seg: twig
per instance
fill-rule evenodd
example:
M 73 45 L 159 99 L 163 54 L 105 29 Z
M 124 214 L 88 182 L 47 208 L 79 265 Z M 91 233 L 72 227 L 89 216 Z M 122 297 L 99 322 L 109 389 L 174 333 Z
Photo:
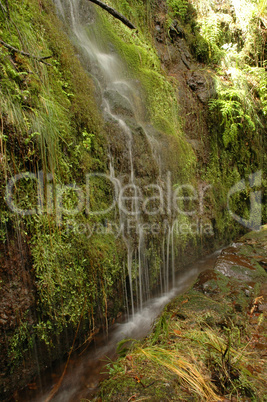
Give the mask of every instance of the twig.
M 91 2 L 99 6 L 103 9 L 109 13 L 114 17 L 122 22 L 128 27 L 131 29 L 136 29 L 136 28 L 128 19 L 111 7 L 101 1 L 97 0 L 88 0 Z
M 44 60 L 48 59 L 52 57 L 52 55 L 43 57 L 39 57 L 23 51 L 15 48 L 12 46 L 8 44 L 0 39 L 0 44 L 1 44 L 10 50 L 11 50 L 14 52 L 22 54 L 22 55 L 27 57 L 32 58 L 42 63 L 47 65 L 51 66 L 53 65 L 44 61 Z
M 143 384 L 141 380 L 138 376 L 135 376 L 135 380 L 136 382 L 141 384 L 143 388 L 147 388 L 154 384 L 155 381 L 154 381 L 148 385 Z
M 127 401 L 128 402 L 132 401 L 132 399 L 136 398 L 136 394 L 132 395 Z
M 92 339 L 94 339 L 94 336 L 98 334 L 99 330 L 100 329 L 96 329 L 93 333 L 91 333 L 89 337 L 84 341 L 82 345 L 81 345 L 76 349 L 74 350 L 80 349 L 83 345 L 87 343 L 86 347 L 84 348 L 82 352 L 79 353 L 79 357 L 80 356 L 86 351 L 88 347 L 91 343 Z

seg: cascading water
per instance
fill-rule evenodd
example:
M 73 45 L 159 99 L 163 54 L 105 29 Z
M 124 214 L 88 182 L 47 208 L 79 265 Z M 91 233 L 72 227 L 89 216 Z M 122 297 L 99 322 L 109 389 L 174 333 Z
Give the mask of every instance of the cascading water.
M 121 234 L 128 249 L 127 268 L 129 282 L 127 298 L 130 302 L 132 315 L 135 311 L 135 307 L 142 309 L 144 302 L 149 299 L 151 292 L 150 285 L 149 262 L 147 258 L 146 241 L 145 234 L 142 228 L 142 215 L 140 211 L 138 187 L 135 171 L 133 130 L 131 126 L 139 127 L 146 139 L 147 146 L 157 168 L 157 176 L 156 180 L 161 178 L 162 172 L 162 167 L 159 143 L 153 135 L 153 128 L 150 122 L 144 119 L 145 106 L 142 102 L 138 83 L 127 77 L 126 68 L 110 44 L 101 36 L 101 31 L 97 30 L 96 23 L 97 16 L 95 6 L 81 0 L 54 0 L 57 8 L 58 13 L 70 30 L 69 34 L 94 80 L 101 99 L 102 110 L 106 121 L 111 122 L 122 135 L 127 149 L 128 167 L 118 174 L 114 165 L 115 157 L 112 153 L 112 146 L 109 150 L 110 177 L 115 187 L 116 199 L 124 186 L 128 187 L 128 193 L 131 197 L 130 213 L 127 214 L 123 208 L 119 208 L 120 228 L 127 227 L 129 219 L 134 220 L 135 234 L 130 231 L 122 229 Z M 170 262 L 172 260 L 172 268 L 174 272 L 174 241 L 173 232 L 169 227 L 166 231 L 166 236 L 162 240 L 162 251 L 163 265 L 160 269 L 161 288 L 164 293 L 169 290 Z M 110 145 L 116 139 L 109 138 Z
M 96 337 L 95 342 L 95 347 L 91 344 L 84 354 L 72 356 L 72 358 L 59 390 L 52 399 L 55 402 L 74 402 L 84 400 L 88 400 L 95 394 L 100 380 L 105 379 L 100 375 L 105 371 L 104 366 L 107 362 L 107 356 L 112 359 L 115 355 L 116 344 L 124 338 L 139 339 L 145 336 L 151 328 L 151 325 L 161 310 L 172 298 L 186 290 L 192 283 L 201 271 L 213 268 L 217 257 L 221 251 L 217 251 L 216 253 L 180 270 L 175 277 L 175 284 L 171 291 L 160 296 L 152 298 L 148 301 L 143 303 L 143 309 L 138 311 L 131 319 L 124 323 L 116 323 L 110 331 L 108 340 L 105 336 Z M 47 377 L 43 373 L 40 389 L 25 389 L 25 392 L 18 396 L 13 400 L 20 402 L 47 402 L 49 398 L 53 384 L 57 383 L 64 369 L 65 363 L 54 369 L 51 378 L 51 371 L 47 372 Z

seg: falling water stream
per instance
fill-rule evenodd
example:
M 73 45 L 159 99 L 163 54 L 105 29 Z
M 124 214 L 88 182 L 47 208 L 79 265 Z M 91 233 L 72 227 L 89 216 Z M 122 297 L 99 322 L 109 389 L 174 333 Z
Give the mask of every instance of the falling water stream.
M 126 187 L 131 191 L 131 204 L 130 213 L 119 207 L 119 213 L 120 227 L 127 228 L 130 221 L 135 221 L 135 236 L 128 230 L 122 230 L 122 237 L 127 248 L 127 276 L 129 283 L 128 293 L 126 297 L 129 302 L 131 314 L 134 314 L 135 309 L 142 309 L 144 302 L 150 299 L 151 293 L 149 266 L 147 259 L 146 241 L 145 234 L 142 228 L 143 218 L 140 208 L 138 195 L 139 183 L 135 173 L 134 148 L 134 140 L 133 135 L 138 135 L 133 130 L 132 125 L 139 128 L 146 139 L 148 148 L 147 155 L 151 155 L 157 168 L 157 176 L 150 179 L 162 182 L 162 163 L 160 154 L 161 150 L 153 128 L 145 113 L 146 108 L 142 98 L 139 81 L 130 77 L 125 64 L 116 53 L 113 46 L 102 33 L 98 25 L 97 8 L 85 0 L 54 0 L 59 15 L 67 27 L 70 38 L 77 48 L 84 65 L 88 72 L 92 76 L 101 104 L 103 115 L 106 121 L 115 125 L 116 131 L 121 133 L 124 139 L 126 157 L 128 165 L 122 172 L 116 172 L 111 147 L 109 147 L 109 174 L 117 192 Z M 170 269 L 174 280 L 174 242 L 173 229 L 169 227 L 162 239 L 162 248 L 161 252 L 163 263 L 160 267 L 161 287 L 165 294 L 170 288 Z M 109 143 L 116 142 L 116 138 L 109 138 Z M 134 275 L 133 271 L 137 267 L 138 275 Z
M 74 353 L 69 363 L 68 368 L 61 386 L 56 394 L 53 398 L 53 402 L 77 402 L 84 398 L 89 400 L 94 395 L 98 388 L 99 382 L 106 377 L 106 370 L 104 366 L 112 359 L 116 356 L 116 346 L 119 341 L 126 338 L 137 339 L 141 339 L 149 333 L 152 327 L 153 322 L 162 310 L 166 304 L 176 296 L 186 291 L 195 280 L 201 271 L 208 269 L 212 269 L 221 250 L 219 250 L 211 255 L 202 259 L 195 263 L 187 266 L 175 275 L 175 285 L 169 292 L 153 298 L 144 303 L 142 310 L 138 311 L 126 321 L 121 323 L 115 323 L 110 330 L 109 335 L 101 334 L 95 338 L 94 342 L 88 347 L 84 353 Z M 58 382 L 63 372 L 66 362 L 63 362 L 49 369 L 36 379 L 36 389 L 26 389 L 17 394 L 13 401 L 20 402 L 45 402 L 51 391 Z
M 138 229 L 137 237 L 134 241 L 128 233 L 121 233 L 127 248 L 127 275 L 129 279 L 129 288 L 126 296 L 130 306 L 128 318 L 125 322 L 114 324 L 107 335 L 103 334 L 96 337 L 91 345 L 81 354 L 73 353 L 61 386 L 52 400 L 56 402 L 76 402 L 83 398 L 90 398 L 96 390 L 100 381 L 103 377 L 102 372 L 107 361 L 107 357 L 111 358 L 115 356 L 117 343 L 121 340 L 127 338 L 140 339 L 149 333 L 152 323 L 163 308 L 174 296 L 185 291 L 201 271 L 213 267 L 217 254 L 208 257 L 176 273 L 175 268 L 175 246 L 174 231 L 171 224 L 161 240 L 161 253 L 162 263 L 159 272 L 160 281 L 157 296 L 152 295 L 146 252 L 145 234 L 140 223 L 143 217 L 136 213 L 135 218 Z M 94 6 L 82 0 L 54 0 L 59 15 L 69 28 L 70 37 L 79 51 L 79 55 L 88 66 L 88 71 L 91 75 L 95 83 L 105 119 L 115 124 L 123 135 L 127 150 L 128 167 L 123 178 L 117 174 L 114 164 L 114 155 L 109 150 L 109 164 L 110 176 L 118 192 L 125 184 L 125 175 L 128 175 L 128 183 L 134 191 L 132 210 L 136 211 L 139 206 L 134 204 L 138 198 L 134 165 L 133 134 L 130 126 L 121 114 L 117 114 L 111 101 L 114 94 L 120 98 L 127 109 L 132 111 L 132 118 L 143 131 L 158 171 L 158 178 L 161 178 L 162 170 L 159 144 L 153 134 L 153 128 L 150 122 L 145 120 L 142 116 L 142 111 L 145 107 L 142 102 L 137 83 L 127 77 L 125 66 L 113 49 L 109 49 L 96 26 L 96 12 Z M 36 389 L 26 389 L 17 396 L 16 401 L 44 402 L 64 371 L 65 361 L 40 376 L 36 381 Z M 122 225 L 127 218 L 127 214 L 119 209 L 119 218 Z M 132 279 L 133 263 L 137 264 L 138 276 Z M 136 300 L 134 300 L 134 285 L 136 290 Z

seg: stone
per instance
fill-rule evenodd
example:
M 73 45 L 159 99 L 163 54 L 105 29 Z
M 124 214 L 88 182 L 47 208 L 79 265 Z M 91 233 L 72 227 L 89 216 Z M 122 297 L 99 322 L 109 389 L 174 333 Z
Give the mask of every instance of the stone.
M 184 30 L 183 29 L 179 24 L 177 20 L 173 20 L 172 24 L 170 25 L 169 32 L 170 37 L 172 42 L 175 42 L 179 37 L 181 38 L 185 36 Z
M 212 78 L 204 73 L 196 71 L 190 73 L 187 79 L 187 83 L 191 90 L 195 92 L 200 101 L 204 104 L 208 102 L 211 98 L 215 96 L 216 92 L 214 84 Z

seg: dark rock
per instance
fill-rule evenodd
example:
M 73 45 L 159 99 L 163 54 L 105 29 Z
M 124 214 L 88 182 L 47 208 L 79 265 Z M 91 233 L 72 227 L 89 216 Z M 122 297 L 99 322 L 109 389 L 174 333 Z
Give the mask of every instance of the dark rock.
M 171 39 L 172 42 L 175 42 L 179 37 L 182 38 L 185 36 L 184 30 L 183 29 L 179 24 L 177 20 L 173 20 L 172 24 L 170 26 L 169 31 L 169 35 Z
M 154 35 L 157 42 L 162 43 L 164 42 L 165 34 L 163 25 L 161 21 L 157 21 L 155 25 L 155 33 Z
M 215 96 L 216 92 L 212 78 L 204 73 L 196 71 L 192 72 L 187 79 L 187 83 L 190 88 L 194 91 L 199 99 L 203 104 L 207 103 L 209 99 Z

